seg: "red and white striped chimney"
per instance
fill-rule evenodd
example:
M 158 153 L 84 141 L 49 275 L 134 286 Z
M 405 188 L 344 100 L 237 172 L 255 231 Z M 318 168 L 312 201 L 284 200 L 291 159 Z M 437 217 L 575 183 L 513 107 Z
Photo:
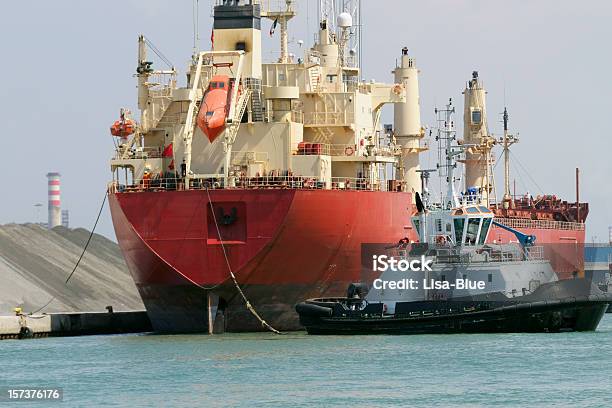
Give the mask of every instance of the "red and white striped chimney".
M 48 229 L 61 225 L 61 210 L 60 187 L 60 173 L 55 172 L 51 172 L 47 174 L 48 182 Z

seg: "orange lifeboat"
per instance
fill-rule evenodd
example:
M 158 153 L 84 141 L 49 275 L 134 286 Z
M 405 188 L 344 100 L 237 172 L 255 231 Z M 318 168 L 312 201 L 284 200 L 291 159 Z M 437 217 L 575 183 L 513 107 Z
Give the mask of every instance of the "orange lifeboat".
M 117 137 L 126 138 L 135 132 L 135 126 L 136 128 L 135 122 L 127 117 L 126 112 L 122 109 L 120 112 L 120 119 L 114 122 L 112 126 L 110 127 L 110 131 L 112 135 Z
M 222 133 L 225 128 L 226 122 L 226 118 L 229 112 L 230 100 L 231 96 L 230 81 L 229 77 L 225 75 L 214 75 L 210 81 L 208 88 L 205 93 L 197 118 L 197 124 L 201 131 L 206 134 L 211 143 Z

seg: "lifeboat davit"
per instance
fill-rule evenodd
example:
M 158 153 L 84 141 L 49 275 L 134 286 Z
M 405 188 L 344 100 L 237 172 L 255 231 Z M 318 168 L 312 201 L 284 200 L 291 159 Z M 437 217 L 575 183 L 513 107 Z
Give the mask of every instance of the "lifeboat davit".
M 226 125 L 226 118 L 229 112 L 231 94 L 230 89 L 230 80 L 228 76 L 224 75 L 214 75 L 211 80 L 203 98 L 202 103 L 197 118 L 197 124 L 201 131 L 206 134 L 211 143 L 222 133 Z

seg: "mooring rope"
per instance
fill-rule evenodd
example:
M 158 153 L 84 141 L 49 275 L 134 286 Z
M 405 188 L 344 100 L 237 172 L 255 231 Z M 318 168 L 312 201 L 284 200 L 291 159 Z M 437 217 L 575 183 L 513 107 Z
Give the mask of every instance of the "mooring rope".
M 240 287 L 234 274 L 231 267 L 225 246 L 224 242 L 223 242 L 219 227 L 215 213 L 209 190 L 208 185 L 205 186 L 213 218 L 221 246 L 222 250 L 228 269 L 231 278 L 238 292 L 241 296 L 244 301 L 247 308 L 255 318 L 259 320 L 263 327 L 274 333 L 279 334 L 283 334 L 268 323 L 260 316 L 252 305 L 249 301 L 244 293 Z
M 89 236 L 81 253 L 74 267 L 69 275 L 64 282 L 64 286 L 66 286 L 74 274 L 78 267 L 91 241 L 100 218 L 105 204 L 108 196 L 108 191 L 106 191 L 95 222 Z M 35 311 L 30 314 L 33 314 L 39 313 L 42 310 L 49 306 L 56 298 L 55 294 L 50 300 L 41 307 Z

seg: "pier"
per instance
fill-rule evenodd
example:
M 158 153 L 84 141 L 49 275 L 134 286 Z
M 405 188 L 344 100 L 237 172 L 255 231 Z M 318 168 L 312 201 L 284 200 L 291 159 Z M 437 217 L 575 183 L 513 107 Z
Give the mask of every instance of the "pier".
M 19 314 L 11 316 L 0 316 L 0 340 L 9 339 L 17 339 L 90 335 L 98 335 L 148 332 L 152 331 L 151 323 L 145 311 L 114 311 L 110 306 L 106 312 L 73 312 L 27 315 Z

